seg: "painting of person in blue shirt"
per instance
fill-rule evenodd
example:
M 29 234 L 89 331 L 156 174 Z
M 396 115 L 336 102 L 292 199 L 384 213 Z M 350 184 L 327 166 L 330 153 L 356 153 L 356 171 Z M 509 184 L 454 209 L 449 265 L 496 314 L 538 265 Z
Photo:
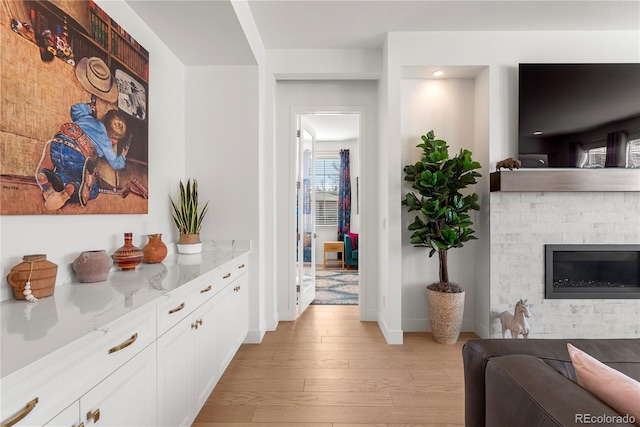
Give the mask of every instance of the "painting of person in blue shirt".
M 129 146 L 124 146 L 120 153 L 116 153 L 118 142 L 126 136 L 127 128 L 124 114 L 115 108 L 107 112 L 102 121 L 95 118 L 95 94 L 91 103 L 80 103 L 72 105 L 70 113 L 71 122 L 63 124 L 53 138 L 46 143 L 41 160 L 36 171 L 36 180 L 43 193 L 44 205 L 47 210 L 56 210 L 62 208 L 67 202 L 78 203 L 82 206 L 99 195 L 99 189 L 96 166 L 98 157 L 104 157 L 115 171 L 125 167 Z
M 43 194 L 45 208 L 52 211 L 59 209 L 69 203 L 77 203 L 84 207 L 88 201 L 97 197 L 99 193 L 99 181 L 96 167 L 98 158 L 104 158 L 115 171 L 125 168 L 131 134 L 118 154 L 118 142 L 127 135 L 127 125 L 125 114 L 118 109 L 110 109 L 99 121 L 97 117 L 97 98 L 104 100 L 110 106 L 117 105 L 119 93 L 111 72 L 103 60 L 97 57 L 88 58 L 84 57 L 78 63 L 75 69 L 76 77 L 81 86 L 91 94 L 91 103 L 76 103 L 70 107 L 70 122 L 62 124 L 53 138 L 46 142 L 41 159 L 36 170 L 36 180 Z

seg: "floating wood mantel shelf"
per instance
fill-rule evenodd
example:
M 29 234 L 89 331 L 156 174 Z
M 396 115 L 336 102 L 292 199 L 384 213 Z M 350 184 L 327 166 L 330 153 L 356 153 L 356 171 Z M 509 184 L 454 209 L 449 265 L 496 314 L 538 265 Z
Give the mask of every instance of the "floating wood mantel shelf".
M 569 169 L 538 168 L 534 169 L 520 169 L 512 171 L 492 172 L 490 176 L 490 191 L 525 192 L 578 192 L 601 191 L 640 191 L 640 169 L 611 168 L 597 169 Z

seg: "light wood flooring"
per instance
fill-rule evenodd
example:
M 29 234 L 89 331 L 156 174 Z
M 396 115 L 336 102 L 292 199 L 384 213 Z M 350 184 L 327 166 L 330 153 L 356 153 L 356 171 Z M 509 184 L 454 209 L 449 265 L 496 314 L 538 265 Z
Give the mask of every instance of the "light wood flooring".
M 461 349 L 465 340 L 477 337 L 473 334 L 462 334 L 457 344 L 450 346 L 435 343 L 429 333 L 406 333 L 403 345 L 387 345 L 376 322 L 359 322 L 358 306 L 333 306 L 313 305 L 295 322 L 280 322 L 277 331 L 267 333 L 260 345 L 243 345 L 222 377 L 195 421 L 194 427 L 433 427 L 464 425 L 464 397 Z

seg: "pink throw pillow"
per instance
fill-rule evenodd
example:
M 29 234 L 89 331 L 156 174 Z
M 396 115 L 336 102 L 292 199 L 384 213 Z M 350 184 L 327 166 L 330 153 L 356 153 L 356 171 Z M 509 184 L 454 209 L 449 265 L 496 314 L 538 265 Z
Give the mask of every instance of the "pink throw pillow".
M 348 234 L 351 240 L 351 249 L 353 250 L 357 249 L 357 241 L 358 235 L 357 233 L 353 233 L 349 232 L 346 234 Z
M 618 412 L 621 416 L 628 415 L 634 417 L 634 423 L 640 427 L 640 382 L 639 382 L 599 361 L 583 351 L 567 343 L 567 348 L 576 372 L 578 384 L 592 393 L 605 403 Z

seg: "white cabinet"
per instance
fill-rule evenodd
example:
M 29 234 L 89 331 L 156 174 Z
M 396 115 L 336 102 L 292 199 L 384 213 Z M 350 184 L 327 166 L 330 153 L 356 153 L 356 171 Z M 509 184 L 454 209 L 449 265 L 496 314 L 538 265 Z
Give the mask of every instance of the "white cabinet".
M 80 400 L 80 406 L 81 416 L 86 427 L 93 425 L 100 426 L 156 426 L 156 351 L 155 346 L 151 345 L 131 359 L 87 393 Z
M 156 426 L 156 354 L 154 346 L 149 346 L 106 378 L 46 424 L 45 427 L 95 426 Z
M 223 283 L 223 288 L 219 295 L 218 322 L 219 326 L 218 343 L 218 355 L 219 369 L 221 373 L 226 369 L 246 337 L 248 329 L 248 279 L 246 259 L 241 258 L 239 261 L 227 264 L 221 268 L 222 280 L 231 280 L 227 283 Z
M 218 334 L 218 321 L 217 317 L 218 303 L 217 295 L 213 300 L 205 304 L 196 312 L 192 318 L 191 329 L 192 327 L 193 370 L 192 375 L 194 379 L 193 387 L 195 408 L 194 409 L 194 417 L 198 413 L 208 398 L 219 378 L 220 373 L 218 369 L 217 356 Z
M 185 282 L 133 309 L 59 347 L 53 352 L 2 378 L 0 382 L 0 425 L 87 427 L 94 426 L 190 426 L 247 335 L 248 325 L 248 253 L 231 255 L 223 252 L 212 257 L 208 264 L 192 266 L 195 273 Z
M 46 424 L 45 427 L 80 427 L 85 425 L 81 422 L 80 410 L 80 402 L 76 401 L 71 405 Z
M 66 426 L 79 425 L 79 421 L 83 421 L 87 425 L 84 408 L 80 405 L 80 411 L 75 418 L 73 406 L 99 384 L 105 383 L 110 376 L 133 360 L 151 346 L 153 351 L 143 384 L 149 380 L 153 396 L 152 400 L 143 400 L 147 397 L 137 393 L 128 396 L 128 402 L 146 410 L 153 404 L 152 411 L 154 416 L 150 424 L 136 424 L 155 426 L 155 387 L 156 371 L 154 342 L 156 338 L 155 319 L 154 310 L 143 310 L 135 316 L 128 316 L 108 324 L 99 331 L 95 331 L 61 350 L 59 354 L 53 355 L 47 359 L 47 363 L 41 363 L 3 379 L 2 394 L 2 425 L 32 426 L 47 425 L 62 425 Z
M 158 358 L 158 421 L 160 426 L 186 426 L 190 425 L 211 392 L 218 378 L 218 373 L 216 360 L 217 328 L 216 310 L 218 299 L 214 296 L 166 332 L 157 340 Z

